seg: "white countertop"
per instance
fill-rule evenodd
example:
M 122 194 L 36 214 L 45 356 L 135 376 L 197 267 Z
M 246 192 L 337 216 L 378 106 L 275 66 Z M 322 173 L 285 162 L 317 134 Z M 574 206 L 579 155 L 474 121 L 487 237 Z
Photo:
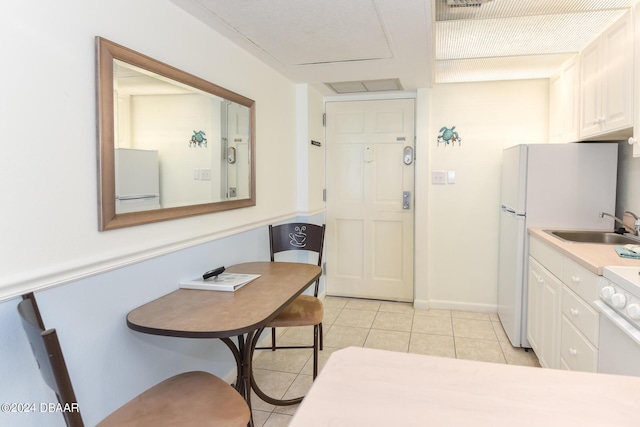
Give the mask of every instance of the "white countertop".
M 333 353 L 295 414 L 289 427 L 346 427 L 469 426 L 559 426 L 568 427 L 637 426 L 640 412 L 640 378 L 536 368 L 454 359 L 352 347 Z
M 603 275 L 604 267 L 609 266 L 617 266 L 640 267 L 640 260 L 619 257 L 615 250 L 615 245 L 581 243 L 564 241 L 544 232 L 550 228 L 531 227 L 527 230 L 531 236 L 534 236 L 563 254 L 567 256 L 597 275 Z

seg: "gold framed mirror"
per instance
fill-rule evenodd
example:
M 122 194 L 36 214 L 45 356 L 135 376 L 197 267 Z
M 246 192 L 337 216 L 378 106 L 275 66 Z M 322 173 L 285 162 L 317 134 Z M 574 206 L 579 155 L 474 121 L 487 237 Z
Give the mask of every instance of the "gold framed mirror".
M 99 227 L 100 231 L 252 206 L 256 205 L 255 172 L 255 101 L 103 38 L 96 37 L 97 60 L 98 122 L 99 143 L 98 154 Z

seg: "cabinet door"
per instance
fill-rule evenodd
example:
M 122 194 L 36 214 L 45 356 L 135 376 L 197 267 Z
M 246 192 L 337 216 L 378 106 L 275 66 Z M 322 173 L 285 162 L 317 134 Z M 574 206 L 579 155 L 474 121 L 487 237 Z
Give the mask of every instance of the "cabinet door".
M 560 361 L 560 336 L 561 314 L 562 309 L 561 302 L 562 285 L 556 277 L 551 274 L 540 264 L 530 257 L 529 261 L 528 320 L 528 326 L 527 335 L 530 343 L 536 354 L 541 365 L 546 368 L 558 368 Z
M 630 11 L 602 34 L 602 64 L 601 68 L 602 80 L 602 110 L 601 115 L 603 132 L 632 127 L 633 91 L 633 46 L 632 42 L 633 30 Z
M 541 273 L 541 267 L 533 258 L 529 258 L 528 288 L 527 333 L 527 337 L 530 344 L 537 356 L 542 366 L 541 354 L 542 352 L 540 336 L 540 326 L 542 315 L 542 306 L 540 297 L 543 280 Z
M 561 321 L 562 305 L 561 307 L 562 284 L 553 277 L 549 280 L 545 279 L 542 289 L 541 301 L 542 303 L 542 312 L 541 327 L 542 331 L 541 338 L 541 344 L 544 349 L 544 356 L 548 368 L 558 368 L 560 360 L 560 341 Z
M 600 39 L 598 39 L 582 51 L 580 59 L 581 104 L 580 133 L 581 139 L 597 134 L 600 130 L 600 123 L 599 108 L 601 101 L 601 93 L 599 81 L 599 68 L 601 51 L 600 46 Z

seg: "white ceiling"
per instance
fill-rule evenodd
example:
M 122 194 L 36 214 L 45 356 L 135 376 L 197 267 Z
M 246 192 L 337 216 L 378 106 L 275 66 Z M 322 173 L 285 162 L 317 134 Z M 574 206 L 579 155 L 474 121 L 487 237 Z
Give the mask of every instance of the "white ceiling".
M 489 0 L 477 7 L 449 7 L 446 0 L 171 0 L 176 4 L 295 82 L 312 84 L 324 93 L 334 93 L 324 83 L 369 80 L 398 79 L 402 88 L 410 90 L 438 83 L 549 77 L 565 61 L 585 46 L 629 8 L 635 0 Z

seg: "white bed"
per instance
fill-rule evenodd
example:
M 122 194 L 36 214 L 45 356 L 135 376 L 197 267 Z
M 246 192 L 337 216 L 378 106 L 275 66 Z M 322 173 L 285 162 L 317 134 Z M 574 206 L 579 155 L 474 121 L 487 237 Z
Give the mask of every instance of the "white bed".
M 452 359 L 361 348 L 351 347 L 333 353 L 293 418 L 290 427 L 367 426 L 393 427 L 416 426 L 581 426 L 638 426 L 640 422 L 640 378 L 545 369 Z

